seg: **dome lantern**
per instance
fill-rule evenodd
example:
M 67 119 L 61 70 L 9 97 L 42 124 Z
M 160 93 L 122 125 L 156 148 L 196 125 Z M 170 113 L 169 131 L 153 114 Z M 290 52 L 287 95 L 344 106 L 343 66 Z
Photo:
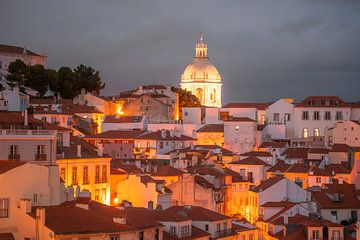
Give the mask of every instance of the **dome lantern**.
M 207 54 L 207 45 L 204 41 L 204 35 L 205 34 L 201 33 L 199 40 L 195 47 L 195 59 L 208 59 Z

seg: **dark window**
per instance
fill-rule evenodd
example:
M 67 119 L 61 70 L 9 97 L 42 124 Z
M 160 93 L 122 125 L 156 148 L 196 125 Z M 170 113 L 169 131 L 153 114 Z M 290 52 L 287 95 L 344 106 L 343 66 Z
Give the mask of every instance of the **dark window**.
M 0 198 L 0 218 L 8 218 L 9 216 L 9 199 L 2 198 L 1 200 Z

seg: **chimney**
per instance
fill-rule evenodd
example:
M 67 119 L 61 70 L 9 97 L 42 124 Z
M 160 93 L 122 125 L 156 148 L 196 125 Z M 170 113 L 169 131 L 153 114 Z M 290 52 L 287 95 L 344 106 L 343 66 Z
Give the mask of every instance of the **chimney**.
M 77 147 L 77 157 L 80 158 L 81 158 L 81 145 L 78 144 Z
M 104 148 L 103 144 L 99 143 L 98 146 L 98 156 L 101 157 L 103 156 L 103 152 Z
M 24 213 L 31 213 L 31 210 L 32 204 L 30 199 L 21 199 L 20 202 L 20 210 Z
M 283 217 L 284 219 L 284 225 L 287 225 L 288 223 L 288 215 L 286 212 Z
M 24 111 L 24 126 L 28 126 L 28 111 L 26 108 Z
M 40 226 L 44 226 L 45 224 L 45 214 L 46 216 L 45 208 L 41 207 L 37 207 L 39 208 L 36 208 L 36 221 L 40 223 Z

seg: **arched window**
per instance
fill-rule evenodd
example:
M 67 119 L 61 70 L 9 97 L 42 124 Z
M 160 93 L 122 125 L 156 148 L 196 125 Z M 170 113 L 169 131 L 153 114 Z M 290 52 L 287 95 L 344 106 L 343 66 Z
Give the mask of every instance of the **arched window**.
M 315 128 L 314 131 L 314 135 L 315 137 L 319 137 L 320 135 L 319 129 L 317 128 Z
M 199 100 L 202 104 L 203 94 L 203 90 L 201 88 L 197 88 L 199 89 L 196 89 L 196 96 Z
M 216 90 L 214 89 L 213 88 L 210 92 L 210 101 L 215 102 L 216 100 Z
M 309 134 L 308 130 L 309 129 L 305 128 L 303 130 L 303 138 L 307 138 Z

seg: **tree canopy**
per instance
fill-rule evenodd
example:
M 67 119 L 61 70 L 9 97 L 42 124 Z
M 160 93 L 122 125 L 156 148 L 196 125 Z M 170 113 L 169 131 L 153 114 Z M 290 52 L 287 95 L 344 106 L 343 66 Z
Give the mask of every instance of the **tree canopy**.
M 43 97 L 46 93 L 49 90 L 53 91 L 55 95 L 59 93 L 62 98 L 72 98 L 78 95 L 83 87 L 86 90 L 95 94 L 99 94 L 101 90 L 105 87 L 105 83 L 102 82 L 98 71 L 88 66 L 80 65 L 73 69 L 66 67 L 62 67 L 58 70 L 48 69 L 41 65 L 37 65 L 29 66 L 19 59 L 9 64 L 8 72 L 6 79 L 11 86 L 18 86 L 21 88 L 28 87 L 38 91 L 38 96 Z
M 187 91 L 181 88 L 173 88 L 173 91 L 177 92 L 179 96 L 179 115 L 182 116 L 182 108 L 185 107 L 200 107 L 202 106 L 198 98 L 189 91 Z

